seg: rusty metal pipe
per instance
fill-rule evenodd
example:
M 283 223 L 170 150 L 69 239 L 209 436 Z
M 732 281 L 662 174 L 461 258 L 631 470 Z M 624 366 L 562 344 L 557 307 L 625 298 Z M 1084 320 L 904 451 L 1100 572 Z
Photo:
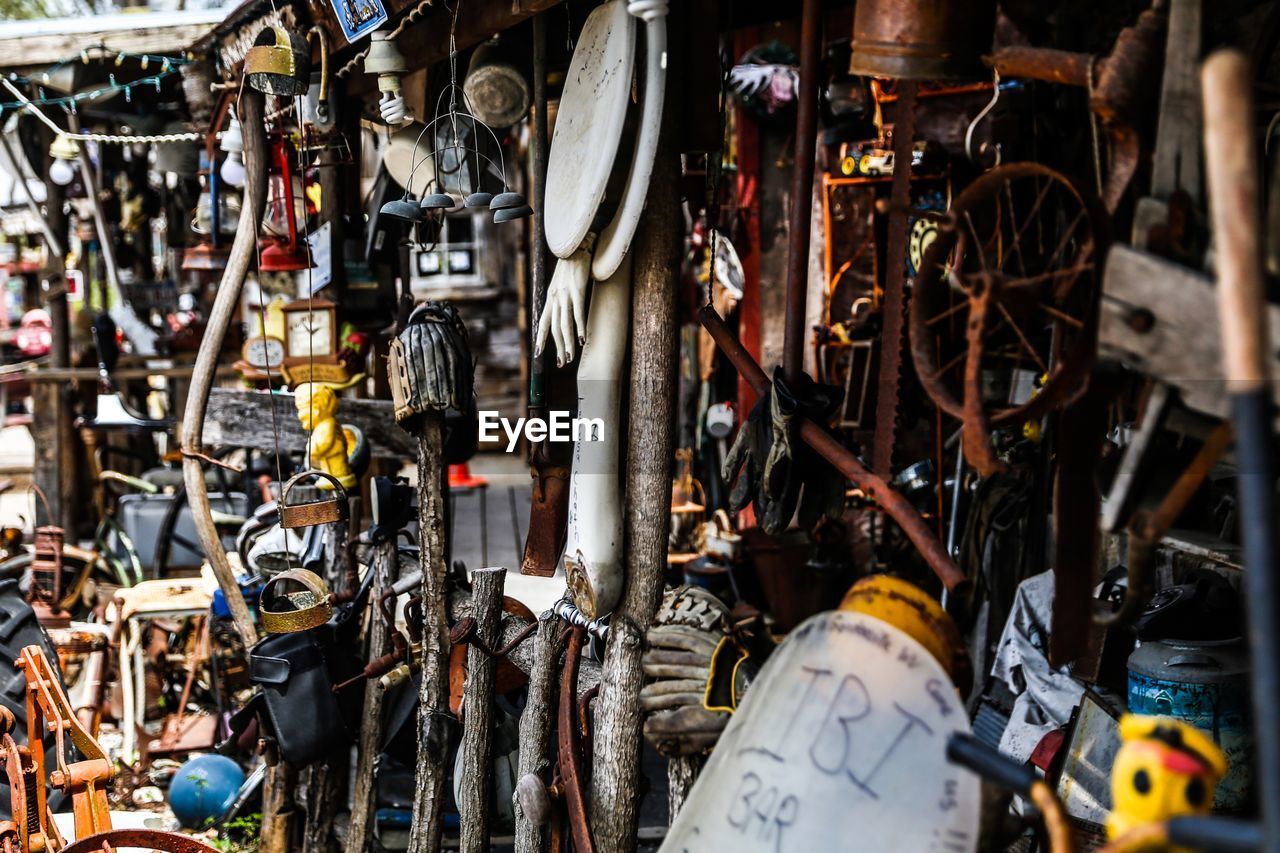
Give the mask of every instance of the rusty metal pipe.
M 968 584 L 968 580 L 955 564 L 923 518 L 902 494 L 893 489 L 885 480 L 869 471 L 857 457 L 816 424 L 802 419 L 800 433 L 801 439 L 851 481 L 874 499 L 878 505 L 896 521 L 947 589 L 952 592 Z M 771 383 L 766 375 L 711 306 L 704 306 L 699 313 L 700 322 L 735 368 L 759 395 L 767 393 Z
M 997 49 L 992 55 L 983 58 L 984 63 L 999 73 L 1002 78 L 1034 79 L 1058 84 L 1085 87 L 1089 85 L 1091 70 L 1096 57 L 1092 54 L 1022 46 L 1010 46 Z
M 817 94 L 821 28 L 821 0 L 804 0 L 802 14 L 799 82 L 798 86 L 795 141 L 795 159 L 792 179 L 784 332 L 783 369 L 788 382 L 796 383 L 802 373 L 806 326 L 806 312 L 817 124 Z

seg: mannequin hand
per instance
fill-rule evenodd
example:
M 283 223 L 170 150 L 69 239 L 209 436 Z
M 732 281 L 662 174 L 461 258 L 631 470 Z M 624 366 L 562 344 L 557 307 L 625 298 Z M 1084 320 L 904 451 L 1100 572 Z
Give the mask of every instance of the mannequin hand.
M 581 249 L 557 264 L 547 291 L 546 301 L 539 319 L 534 355 L 542 355 L 549 333 L 557 350 L 557 366 L 563 366 L 575 358 L 578 346 L 584 343 L 586 330 L 585 301 L 591 262 L 591 254 Z

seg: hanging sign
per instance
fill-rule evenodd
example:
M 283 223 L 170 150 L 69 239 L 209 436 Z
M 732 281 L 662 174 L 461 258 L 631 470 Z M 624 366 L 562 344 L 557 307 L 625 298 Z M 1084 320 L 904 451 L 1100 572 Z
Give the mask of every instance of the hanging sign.
M 329 0 L 348 43 L 352 43 L 382 25 L 389 17 L 381 0 Z
M 846 849 L 882 853 L 973 853 L 978 842 L 979 777 L 946 761 L 945 744 L 950 733 L 969 730 L 966 712 L 946 672 L 919 643 L 878 619 L 859 613 L 831 612 L 816 615 L 794 630 L 772 655 L 721 738 L 662 845 L 661 853 L 752 853 Z

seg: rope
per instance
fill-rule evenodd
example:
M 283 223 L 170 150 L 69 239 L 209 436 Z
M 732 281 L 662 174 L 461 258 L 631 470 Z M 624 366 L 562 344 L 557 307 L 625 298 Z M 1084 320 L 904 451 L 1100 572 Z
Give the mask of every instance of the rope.
M 166 143 L 192 141 L 202 138 L 201 134 L 194 132 L 146 135 L 120 135 L 85 133 L 74 133 L 61 128 L 33 104 L 25 95 L 6 79 L 0 79 L 1 83 L 16 97 L 24 108 L 32 113 L 56 134 L 77 141 L 92 141 L 104 144 Z

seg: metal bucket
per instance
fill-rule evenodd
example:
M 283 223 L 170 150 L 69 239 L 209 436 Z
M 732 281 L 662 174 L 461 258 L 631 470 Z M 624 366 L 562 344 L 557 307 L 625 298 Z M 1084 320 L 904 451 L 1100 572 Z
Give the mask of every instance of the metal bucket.
M 859 0 L 855 10 L 850 71 L 855 74 L 906 79 L 987 79 L 991 74 L 983 68 L 980 57 L 990 49 L 994 27 L 995 0 L 969 0 L 965 3 L 946 0 Z
M 1228 774 L 1218 785 L 1214 805 L 1216 811 L 1240 811 L 1248 805 L 1252 791 L 1254 746 L 1248 685 L 1249 667 L 1246 647 L 1241 639 L 1216 641 L 1159 640 L 1142 642 L 1128 659 L 1128 707 L 1132 713 L 1168 716 L 1183 720 L 1207 732 L 1226 754 L 1230 763 Z

